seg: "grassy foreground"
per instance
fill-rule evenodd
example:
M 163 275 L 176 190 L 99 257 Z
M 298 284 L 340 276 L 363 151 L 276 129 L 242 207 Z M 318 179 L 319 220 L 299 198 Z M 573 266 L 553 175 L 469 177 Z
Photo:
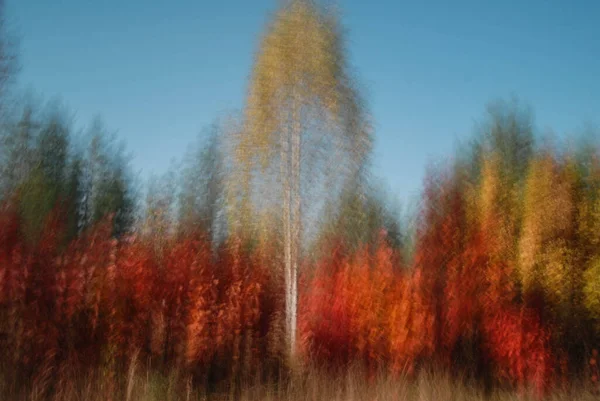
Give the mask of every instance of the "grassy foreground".
M 392 378 L 386 375 L 369 381 L 359 371 L 352 371 L 342 376 L 332 376 L 316 370 L 312 370 L 299 374 L 293 378 L 274 384 L 259 384 L 247 383 L 239 386 L 237 391 L 232 390 L 233 386 L 226 385 L 208 394 L 204 389 L 193 385 L 175 372 L 168 375 L 162 375 L 149 371 L 143 371 L 132 365 L 127 373 L 115 378 L 101 371 L 97 371 L 84 377 L 78 377 L 76 373 L 70 373 L 68 379 L 61 380 L 51 392 L 41 383 L 33 384 L 18 394 L 11 391 L 11 386 L 4 379 L 0 379 L 0 400 L 29 401 L 41 400 L 66 401 L 154 401 L 245 400 L 249 401 L 268 400 L 298 400 L 315 401 L 326 400 L 330 401 L 363 400 L 375 401 L 398 400 L 440 401 L 461 400 L 540 400 L 533 392 L 518 392 L 496 389 L 487 394 L 480 388 L 452 378 L 448 375 L 440 373 L 421 373 L 418 377 L 411 379 Z M 553 392 L 543 398 L 550 400 L 597 400 L 599 396 L 598 392 L 585 385 L 573 385 L 568 389 Z

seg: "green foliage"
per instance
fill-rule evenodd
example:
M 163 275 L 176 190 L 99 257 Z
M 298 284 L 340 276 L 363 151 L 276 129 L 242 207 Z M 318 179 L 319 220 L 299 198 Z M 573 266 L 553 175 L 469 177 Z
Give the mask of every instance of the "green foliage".
M 383 230 L 386 234 L 386 239 L 391 247 L 398 249 L 402 248 L 404 239 L 398 211 L 391 202 L 389 195 L 384 191 L 366 183 L 364 179 L 353 179 L 348 182 L 340 196 L 335 202 L 331 202 L 324 210 L 324 220 L 321 224 L 316 240 L 316 248 L 322 247 L 323 242 L 334 238 L 343 241 L 346 248 L 354 252 L 366 244 L 374 246 L 378 243 Z
M 85 182 L 87 194 L 86 219 L 85 226 L 92 225 L 108 216 L 112 216 L 113 228 L 113 234 L 118 237 L 129 231 L 134 223 L 135 202 L 131 180 L 129 176 L 128 165 L 123 146 L 116 145 L 114 137 L 109 137 L 102 122 L 97 119 L 93 123 L 88 134 L 90 138 L 90 142 L 86 151 Z
M 58 206 L 66 216 L 68 229 L 64 239 L 65 244 L 87 227 L 99 221 L 108 215 L 113 215 L 114 233 L 118 237 L 132 228 L 135 205 L 131 182 L 122 149 L 116 148 L 106 136 L 100 124 L 96 124 L 89 147 L 86 152 L 76 151 L 71 144 L 71 129 L 67 122 L 66 114 L 62 111 L 52 111 L 48 113 L 36 113 L 31 105 L 24 109 L 22 116 L 3 136 L 0 163 L 0 181 L 3 191 L 2 200 L 15 198 L 19 204 L 19 210 L 25 223 L 24 229 L 31 243 L 36 242 L 51 210 Z
M 35 163 L 35 147 L 34 142 L 36 135 L 37 124 L 33 121 L 32 109 L 26 106 L 21 117 L 16 124 L 10 124 L 8 128 L 7 132 L 3 132 L 0 151 L 2 156 L 0 160 L 2 161 L 1 169 L 2 195 L 4 199 L 16 190 L 16 188 L 24 182 Z
M 46 177 L 41 169 L 35 169 L 28 177 L 19 190 L 21 194 L 19 199 L 21 215 L 24 221 L 24 229 L 27 237 L 30 243 L 36 243 L 38 239 L 47 217 L 54 206 L 57 194 L 56 189 L 46 181 Z
M 181 190 L 179 196 L 179 226 L 182 231 L 192 232 L 205 231 L 217 242 L 222 241 L 224 237 L 225 225 L 223 219 L 225 211 L 225 173 L 224 158 L 222 146 L 223 136 L 223 128 L 216 123 L 211 126 L 203 143 L 187 155 L 181 177 Z

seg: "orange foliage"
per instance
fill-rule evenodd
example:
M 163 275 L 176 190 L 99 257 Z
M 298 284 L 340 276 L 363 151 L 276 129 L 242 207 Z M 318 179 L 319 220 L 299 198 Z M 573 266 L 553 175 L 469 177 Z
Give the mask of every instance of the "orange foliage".
M 62 219 L 58 208 L 49 217 L 38 244 L 33 248 L 23 240 L 18 213 L 5 205 L 0 214 L 0 319 L 3 345 L 2 356 L 14 362 L 17 374 L 45 381 L 59 365 L 72 362 L 85 369 L 107 360 L 121 366 L 135 355 L 158 366 L 175 366 L 197 375 L 241 375 L 270 362 L 283 308 L 283 285 L 273 263 L 275 250 L 246 248 L 234 237 L 216 250 L 202 234 L 178 239 L 158 253 L 152 244 L 133 237 L 113 240 L 108 219 L 77 238 L 65 249 L 61 248 Z M 494 257 L 493 242 L 486 227 L 467 229 L 464 201 L 459 190 L 448 181 L 430 189 L 431 209 L 425 209 L 417 239 L 416 255 L 413 268 L 404 267 L 398 250 L 392 249 L 383 234 L 374 248 L 366 246 L 351 255 L 339 241 L 315 263 L 312 276 L 302 275 L 299 308 L 300 354 L 309 362 L 340 369 L 357 360 L 372 374 L 383 368 L 394 374 L 412 373 L 422 362 L 433 361 L 454 369 L 461 343 L 475 339 L 478 350 L 498 379 L 519 386 L 533 384 L 541 392 L 549 385 L 554 361 L 548 345 L 548 329 L 542 325 L 536 313 L 515 303 L 510 285 L 508 262 Z
M 360 360 L 373 373 L 379 368 L 389 365 L 396 372 L 411 370 L 415 361 L 430 350 L 431 344 L 427 333 L 431 326 L 431 321 L 424 301 L 413 283 L 420 281 L 420 275 L 411 276 L 402 270 L 398 255 L 382 239 L 374 252 L 364 248 L 356 255 L 346 255 L 341 246 L 337 246 L 329 258 L 319 261 L 315 275 L 301 295 L 300 330 L 304 354 L 312 361 L 335 366 L 343 366 L 354 360 Z

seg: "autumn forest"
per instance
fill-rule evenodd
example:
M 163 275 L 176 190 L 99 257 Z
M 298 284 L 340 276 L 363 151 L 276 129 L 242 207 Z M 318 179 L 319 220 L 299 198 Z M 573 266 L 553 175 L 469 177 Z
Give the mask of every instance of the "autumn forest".
M 531 111 L 516 100 L 490 102 L 475 135 L 452 154 L 429 165 L 417 208 L 401 216 L 370 170 L 375 131 L 346 57 L 342 30 L 336 14 L 310 0 L 292 0 L 281 6 L 259 40 L 244 111 L 216 121 L 182 159 L 180 167 L 144 183 L 132 172 L 128 151 L 99 119 L 80 132 L 72 126 L 68 111 L 53 103 L 26 102 L 11 108 L 3 101 L 0 150 L 0 393 L 10 400 L 289 399 L 484 399 L 492 397 L 593 397 L 599 393 L 598 348 L 600 344 L 600 145 L 589 134 L 565 140 L 538 135 Z M 18 74 L 18 52 L 5 40 L 0 52 L 1 93 L 8 93 Z M 421 388 L 445 383 L 439 394 Z

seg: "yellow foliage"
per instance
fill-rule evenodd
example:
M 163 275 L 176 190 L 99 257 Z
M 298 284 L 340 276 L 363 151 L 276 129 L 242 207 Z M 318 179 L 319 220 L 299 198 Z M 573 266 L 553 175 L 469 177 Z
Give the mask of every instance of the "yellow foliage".
M 269 162 L 272 146 L 277 140 L 276 134 L 290 123 L 290 106 L 297 107 L 318 102 L 328 113 L 330 118 L 337 119 L 343 98 L 347 93 L 344 89 L 346 82 L 343 54 L 340 44 L 340 35 L 335 18 L 321 12 L 311 1 L 292 1 L 280 11 L 264 36 L 255 61 L 247 103 L 246 115 L 247 129 L 239 154 L 240 160 L 247 163 L 256 155 L 260 155 L 263 167 Z
M 573 277 L 572 272 L 574 267 L 573 260 L 573 253 L 562 238 L 554 241 L 544 247 L 543 260 L 544 270 L 541 278 L 543 287 L 552 302 L 559 305 L 568 303 L 570 298 L 573 287 Z
M 600 257 L 596 257 L 591 263 L 589 267 L 584 274 L 584 280 L 585 284 L 584 289 L 584 303 L 590 315 L 591 316 L 596 319 L 600 319 Z
M 519 271 L 524 291 L 527 292 L 537 282 L 543 284 L 550 293 L 559 294 L 559 289 L 551 287 L 557 286 L 557 280 L 565 275 L 564 270 L 570 268 L 566 263 L 568 251 L 563 244 L 553 248 L 552 242 L 562 237 L 573 229 L 575 205 L 572 196 L 573 187 L 571 178 L 550 154 L 545 154 L 532 161 L 526 183 L 522 233 L 519 246 Z
M 507 179 L 505 174 L 502 174 L 500 156 L 496 153 L 492 153 L 483 157 L 481 177 L 477 202 L 477 209 L 480 225 L 484 231 L 486 239 L 491 256 L 499 261 L 512 262 L 515 256 L 516 232 L 515 233 L 516 221 L 521 213 L 520 208 L 521 204 L 515 183 Z

